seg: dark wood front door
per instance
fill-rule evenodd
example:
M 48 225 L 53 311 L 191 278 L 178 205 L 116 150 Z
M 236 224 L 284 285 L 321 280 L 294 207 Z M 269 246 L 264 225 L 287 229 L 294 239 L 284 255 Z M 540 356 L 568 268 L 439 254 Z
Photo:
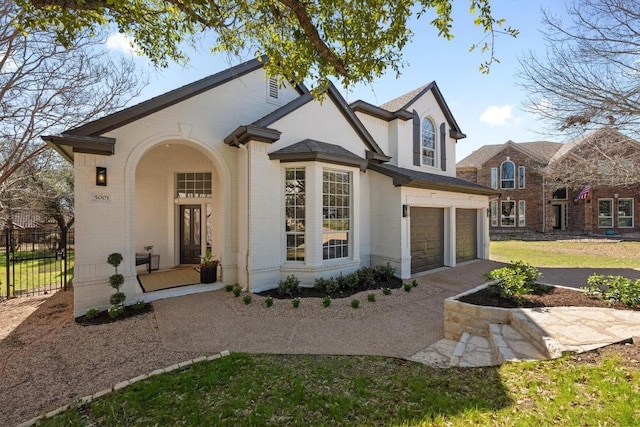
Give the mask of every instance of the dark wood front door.
M 180 264 L 200 264 L 201 246 L 201 205 L 180 205 Z

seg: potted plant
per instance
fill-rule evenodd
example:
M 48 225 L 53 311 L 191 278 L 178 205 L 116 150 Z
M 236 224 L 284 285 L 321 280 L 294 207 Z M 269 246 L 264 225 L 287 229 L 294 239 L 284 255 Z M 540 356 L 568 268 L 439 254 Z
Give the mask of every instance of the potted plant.
M 213 259 L 211 253 L 209 249 L 207 249 L 205 256 L 201 257 L 200 268 L 200 283 L 212 283 L 216 282 L 217 278 L 217 268 L 219 264 L 219 260 Z
M 153 252 L 153 245 L 146 245 L 148 246 L 144 246 L 144 249 L 147 253 L 152 254 Z

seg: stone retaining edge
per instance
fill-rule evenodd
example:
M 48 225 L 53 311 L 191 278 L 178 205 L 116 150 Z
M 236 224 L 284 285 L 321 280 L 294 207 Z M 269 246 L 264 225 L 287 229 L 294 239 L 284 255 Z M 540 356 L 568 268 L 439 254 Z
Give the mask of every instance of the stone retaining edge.
M 190 365 L 204 361 L 212 361 L 231 354 L 227 349 L 217 354 L 207 356 L 203 356 L 178 363 L 167 367 L 154 370 L 147 374 L 143 374 L 128 380 L 123 381 L 113 385 L 112 387 L 102 390 L 90 395 L 75 399 L 72 403 L 64 405 L 58 408 L 42 414 L 27 421 L 17 425 L 17 427 L 30 427 L 34 425 L 39 421 L 44 419 L 51 418 L 67 410 L 73 406 L 78 404 L 82 405 L 118 390 L 123 389 L 137 382 L 160 374 L 167 373 L 183 368 Z

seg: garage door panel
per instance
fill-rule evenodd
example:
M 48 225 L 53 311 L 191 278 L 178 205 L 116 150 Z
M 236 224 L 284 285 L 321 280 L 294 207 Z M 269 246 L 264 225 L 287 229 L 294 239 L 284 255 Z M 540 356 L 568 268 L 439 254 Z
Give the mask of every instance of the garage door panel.
M 470 209 L 456 209 L 456 261 L 459 262 L 477 259 L 477 215 L 476 210 Z
M 444 209 L 438 208 L 429 208 L 411 207 L 411 274 L 440 267 L 444 265 Z

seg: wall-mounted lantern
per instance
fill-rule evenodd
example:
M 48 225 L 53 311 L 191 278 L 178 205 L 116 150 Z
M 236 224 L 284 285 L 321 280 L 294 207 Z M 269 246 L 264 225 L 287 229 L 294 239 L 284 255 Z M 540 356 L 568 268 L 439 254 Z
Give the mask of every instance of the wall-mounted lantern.
M 405 204 L 403 204 L 402 207 L 402 217 L 409 217 L 409 205 Z
M 105 167 L 96 167 L 96 185 L 99 186 L 107 186 L 107 168 Z

